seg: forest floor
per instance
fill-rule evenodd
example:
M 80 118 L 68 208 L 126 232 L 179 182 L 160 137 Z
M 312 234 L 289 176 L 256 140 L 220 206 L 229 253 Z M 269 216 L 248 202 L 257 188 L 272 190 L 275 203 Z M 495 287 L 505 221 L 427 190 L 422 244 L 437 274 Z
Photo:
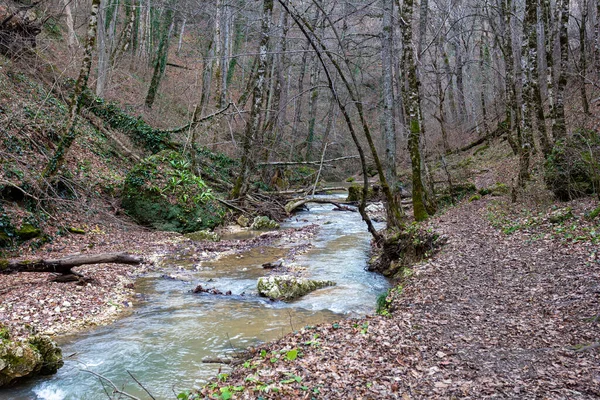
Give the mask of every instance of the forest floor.
M 578 224 L 554 218 L 558 210 L 521 220 L 515 214 L 505 220 L 517 225 L 501 226 L 499 208 L 504 200 L 487 196 L 480 201 L 466 202 L 429 221 L 429 225 L 448 237 L 447 245 L 429 260 L 413 267 L 412 274 L 403 287 L 392 291 L 391 316 L 375 316 L 306 328 L 250 352 L 250 359 L 202 390 L 205 395 L 236 393 L 236 398 L 281 398 L 424 399 L 449 398 L 580 399 L 600 398 L 600 254 L 598 245 L 599 219 Z M 598 204 L 589 199 L 570 203 L 573 221 L 585 221 L 584 213 Z M 591 235 L 591 240 L 583 240 L 585 232 Z

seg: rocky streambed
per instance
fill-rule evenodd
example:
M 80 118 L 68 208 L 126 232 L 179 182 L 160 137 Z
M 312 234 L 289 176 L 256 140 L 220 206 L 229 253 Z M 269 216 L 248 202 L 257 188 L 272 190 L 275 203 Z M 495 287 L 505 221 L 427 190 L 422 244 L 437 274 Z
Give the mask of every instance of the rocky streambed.
M 35 398 L 39 399 L 96 398 L 103 395 L 104 390 L 96 374 L 103 376 L 134 394 L 142 394 L 142 388 L 132 379 L 131 374 L 157 397 L 170 397 L 175 392 L 201 385 L 226 366 L 202 362 L 207 359 L 226 359 L 236 352 L 282 336 L 291 331 L 307 326 L 351 316 L 359 316 L 374 311 L 376 297 L 388 288 L 388 282 L 380 276 L 365 271 L 370 238 L 357 213 L 335 212 L 332 205 L 315 205 L 284 224 L 281 231 L 239 241 L 230 238 L 225 233 L 221 242 L 172 241 L 162 247 L 165 255 L 159 271 L 150 271 L 136 282 L 134 290 L 137 294 L 130 314 L 111 325 L 82 334 L 58 338 L 65 356 L 65 365 L 56 375 L 34 379 L 22 385 L 0 390 L 1 397 L 13 400 Z M 318 281 L 333 281 L 335 285 L 316 290 L 297 300 L 289 302 L 273 301 L 258 295 L 257 280 L 271 274 L 261 265 L 283 259 L 294 275 Z M 198 285 L 231 295 L 192 292 Z

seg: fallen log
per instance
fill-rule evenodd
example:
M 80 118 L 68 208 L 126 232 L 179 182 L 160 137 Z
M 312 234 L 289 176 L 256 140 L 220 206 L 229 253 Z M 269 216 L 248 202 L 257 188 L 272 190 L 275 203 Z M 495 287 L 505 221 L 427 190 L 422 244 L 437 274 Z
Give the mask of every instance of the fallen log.
M 312 190 L 309 188 L 305 188 L 301 189 L 288 190 L 280 191 L 276 191 L 266 192 L 266 194 L 271 195 L 286 195 L 297 194 L 308 193 Z M 331 187 L 317 188 L 315 192 L 317 194 L 334 191 L 348 191 L 348 188 L 343 186 L 338 186 L 336 187 Z
M 258 166 L 281 166 L 304 165 L 320 165 L 323 163 L 329 164 L 329 163 L 342 160 L 353 159 L 359 158 L 358 154 L 351 156 L 347 156 L 335 158 L 327 160 L 319 161 L 306 161 L 300 162 L 284 161 L 280 161 L 266 162 L 255 164 Z
M 81 254 L 73 255 L 58 259 L 16 260 L 0 260 L 0 273 L 5 274 L 20 272 L 38 272 L 68 274 L 80 275 L 70 269 L 79 266 L 93 264 L 116 263 L 123 264 L 136 265 L 141 263 L 145 260 L 141 256 L 137 256 L 123 252 L 118 253 L 105 253 L 92 255 L 88 254 Z
M 293 212 L 293 211 L 307 203 L 331 204 L 337 207 L 337 208 L 341 208 L 340 204 L 355 204 L 355 202 L 349 202 L 342 200 L 338 198 L 329 199 L 325 198 L 303 198 L 301 199 L 294 199 L 288 202 L 285 206 L 285 211 L 289 214 Z

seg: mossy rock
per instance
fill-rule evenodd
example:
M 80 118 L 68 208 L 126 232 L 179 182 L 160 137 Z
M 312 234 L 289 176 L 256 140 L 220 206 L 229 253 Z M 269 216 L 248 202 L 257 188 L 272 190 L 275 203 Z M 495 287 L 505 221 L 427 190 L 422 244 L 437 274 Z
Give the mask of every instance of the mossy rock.
M 554 211 L 549 215 L 548 220 L 550 223 L 557 224 L 561 223 L 573 218 L 574 216 L 570 207 L 565 207 L 567 208 L 562 208 Z
M 151 226 L 159 230 L 187 233 L 213 228 L 223 222 L 226 210 L 215 198 L 211 190 L 202 179 L 191 172 L 189 161 L 180 154 L 174 151 L 165 150 L 144 160 L 133 168 L 126 178 L 123 192 L 122 205 L 126 212 L 140 224 Z
M 272 220 L 265 216 L 258 216 L 256 217 L 255 217 L 251 226 L 250 227 L 251 230 L 260 230 L 279 229 L 280 225 L 276 221 Z
M 63 366 L 62 351 L 48 336 L 35 336 L 24 342 L 20 342 L 12 341 L 7 338 L 0 339 L 0 387 L 24 378 L 28 378 L 37 375 L 46 375 L 55 373 L 59 368 Z
M 215 232 L 213 232 L 209 230 L 202 230 L 195 232 L 186 234 L 185 236 L 190 239 L 196 241 L 208 241 L 217 242 L 221 240 L 221 238 L 219 234 Z
M 275 276 L 259 278 L 257 284 L 257 288 L 260 295 L 275 300 L 291 301 L 318 289 L 330 286 L 335 286 L 337 283 L 330 281 L 303 279 L 288 275 L 282 275 L 280 276 Z
M 597 132 L 588 130 L 579 130 L 565 140 L 558 140 L 546 160 L 544 172 L 544 179 L 548 188 L 553 192 L 558 199 L 565 201 L 584 196 L 598 193 L 600 185 L 600 136 Z
M 454 200 L 458 201 L 477 192 L 476 186 L 470 182 L 454 184 L 451 191 L 449 188 L 445 188 L 439 195 L 437 198 L 437 202 L 440 204 L 451 204 Z
M 56 373 L 64 364 L 62 355 L 62 351 L 50 337 L 43 335 L 37 335 L 29 338 L 29 344 L 38 352 L 39 352 L 42 358 L 42 363 L 39 372 L 40 375 L 48 375 Z
M 19 241 L 25 241 L 38 237 L 42 234 L 42 231 L 38 228 L 30 224 L 23 224 L 20 228 L 16 230 L 16 235 Z
M 593 220 L 599 216 L 600 214 L 600 206 L 597 207 L 589 213 L 586 217 L 589 220 Z
M 479 194 L 475 194 L 477 195 L 474 195 L 469 198 L 469 202 L 477 201 L 481 199 L 481 195 Z
M 237 219 L 237 221 L 236 221 L 238 225 L 245 228 L 249 226 L 250 222 L 249 218 L 243 215 L 240 215 Z
M 363 186 L 361 185 L 351 185 L 348 189 L 348 195 L 346 201 L 353 202 L 360 202 L 362 198 L 362 194 Z M 367 195 L 367 200 L 377 200 L 380 194 L 379 186 L 372 186 L 368 188 Z

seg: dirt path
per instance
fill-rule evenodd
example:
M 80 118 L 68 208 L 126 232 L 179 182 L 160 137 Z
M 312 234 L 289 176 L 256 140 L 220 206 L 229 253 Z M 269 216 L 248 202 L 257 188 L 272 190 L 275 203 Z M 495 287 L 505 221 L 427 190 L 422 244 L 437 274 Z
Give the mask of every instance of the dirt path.
M 251 363 L 234 371 L 225 384 L 246 386 L 241 398 L 269 397 L 278 398 L 398 398 L 407 399 L 462 398 L 567 399 L 600 398 L 600 350 L 596 348 L 577 352 L 573 350 L 600 341 L 598 314 L 600 310 L 600 263 L 590 255 L 591 246 L 567 246 L 556 240 L 527 241 L 527 235 L 507 236 L 490 226 L 485 217 L 487 201 L 480 201 L 462 205 L 431 221 L 432 226 L 449 237 L 448 245 L 428 262 L 414 267 L 414 276 L 393 303 L 395 310 L 391 318 L 377 317 L 306 329 L 267 346 L 268 354 L 257 353 Z M 299 349 L 301 355 L 292 362 L 286 356 L 291 349 Z

